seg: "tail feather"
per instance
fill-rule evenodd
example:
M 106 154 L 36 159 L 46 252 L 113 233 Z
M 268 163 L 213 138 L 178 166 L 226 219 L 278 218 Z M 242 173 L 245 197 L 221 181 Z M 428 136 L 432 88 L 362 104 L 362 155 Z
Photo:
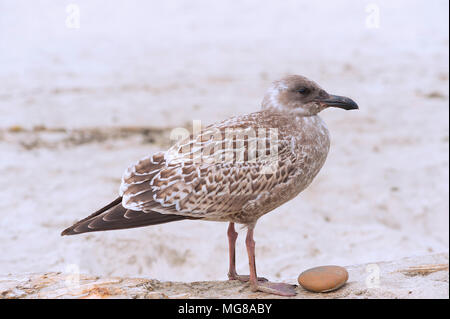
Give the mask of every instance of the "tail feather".
M 139 227 L 154 225 L 187 219 L 198 219 L 196 218 L 172 214 L 161 214 L 153 211 L 149 212 L 134 211 L 124 208 L 121 203 L 122 199 L 121 196 L 106 206 L 87 217 L 79 221 L 70 227 L 64 230 L 60 235 L 74 235 L 87 232 L 102 231 L 118 229 L 123 229 Z

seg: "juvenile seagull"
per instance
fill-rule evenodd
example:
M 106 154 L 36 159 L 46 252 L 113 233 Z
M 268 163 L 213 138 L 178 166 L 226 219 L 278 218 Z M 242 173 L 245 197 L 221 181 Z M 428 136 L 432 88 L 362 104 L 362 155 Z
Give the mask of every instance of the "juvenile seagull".
M 61 235 L 73 235 L 87 232 L 148 226 L 186 219 L 229 222 L 228 232 L 229 250 L 229 269 L 228 276 L 230 280 L 249 281 L 252 290 L 287 296 L 295 295 L 294 286 L 283 283 L 273 283 L 257 277 L 255 261 L 255 245 L 253 234 L 256 222 L 262 216 L 295 197 L 308 186 L 324 164 L 330 145 L 329 134 L 325 124 L 317 114 L 325 108 L 336 107 L 348 110 L 358 109 L 357 104 L 349 98 L 329 94 L 314 82 L 302 76 L 291 75 L 273 83 L 262 101 L 262 111 L 235 117 L 208 126 L 196 136 L 192 136 L 178 143 L 165 152 L 161 152 L 142 159 L 127 169 L 123 176 L 120 188 L 119 197 L 108 205 L 63 231 Z M 235 222 L 247 226 L 246 246 L 249 260 L 250 276 L 240 276 L 235 271 L 235 243 L 238 235 L 234 227 Z

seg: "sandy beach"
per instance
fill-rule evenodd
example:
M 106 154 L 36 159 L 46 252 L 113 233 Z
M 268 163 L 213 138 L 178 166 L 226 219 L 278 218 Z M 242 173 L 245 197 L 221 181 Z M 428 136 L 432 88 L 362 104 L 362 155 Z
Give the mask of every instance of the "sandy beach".
M 147 2 L 129 1 L 108 5 L 108 1 L 76 1 L 79 11 L 79 28 L 67 23 L 66 5 L 50 1 L 0 1 L 0 251 L 0 276 L 34 273 L 78 271 L 88 276 L 119 276 L 181 282 L 225 280 L 228 266 L 226 223 L 183 221 L 144 228 L 61 237 L 59 232 L 117 197 L 121 176 L 126 168 L 141 157 L 165 149 L 175 142 L 168 138 L 173 128 L 184 127 L 192 129 L 192 120 L 199 120 L 205 125 L 235 115 L 259 111 L 262 97 L 271 82 L 287 74 L 302 74 L 312 79 L 330 92 L 351 97 L 361 106 L 358 112 L 327 110 L 320 114 L 331 132 L 331 148 L 325 165 L 310 187 L 293 200 L 260 219 L 255 234 L 258 273 L 270 279 L 291 281 L 309 267 L 332 264 L 346 266 L 446 254 L 448 263 L 449 239 L 449 68 L 448 1 L 330 1 L 319 4 L 303 1 L 263 1 L 247 0 L 238 5 L 225 2 L 189 1 Z M 237 269 L 242 274 L 248 273 L 248 262 L 244 243 L 245 231 L 240 229 L 237 247 Z M 448 270 L 445 284 L 422 291 L 419 297 L 434 298 L 448 297 Z M 384 297 L 406 297 L 391 290 Z M 375 7 L 379 19 L 372 18 Z

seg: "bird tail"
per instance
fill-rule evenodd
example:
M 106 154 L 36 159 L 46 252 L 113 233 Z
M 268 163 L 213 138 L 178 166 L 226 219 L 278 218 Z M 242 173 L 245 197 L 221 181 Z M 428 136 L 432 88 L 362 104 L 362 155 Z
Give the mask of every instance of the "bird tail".
M 161 224 L 186 219 L 198 219 L 193 217 L 170 214 L 163 214 L 151 211 L 151 212 L 132 211 L 124 208 L 121 203 L 123 198 L 120 197 L 109 204 L 85 218 L 79 221 L 70 227 L 64 230 L 60 235 L 74 235 L 89 232 L 131 228 L 147 226 Z

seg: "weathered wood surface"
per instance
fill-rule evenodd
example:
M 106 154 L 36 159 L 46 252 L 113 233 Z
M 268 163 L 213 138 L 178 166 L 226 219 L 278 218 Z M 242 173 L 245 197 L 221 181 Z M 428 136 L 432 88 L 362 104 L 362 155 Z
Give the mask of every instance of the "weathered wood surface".
M 233 281 L 210 281 L 185 283 L 179 282 L 161 282 L 155 279 L 135 278 L 105 277 L 58 273 L 53 273 L 9 275 L 0 277 L 0 298 L 149 298 L 153 299 L 166 298 L 274 298 L 269 294 L 251 292 L 248 285 Z M 448 252 L 426 256 L 407 258 L 396 261 L 367 264 L 346 267 L 349 272 L 349 280 L 345 286 L 337 291 L 328 293 L 311 293 L 298 286 L 296 298 L 449 298 L 449 287 Z

